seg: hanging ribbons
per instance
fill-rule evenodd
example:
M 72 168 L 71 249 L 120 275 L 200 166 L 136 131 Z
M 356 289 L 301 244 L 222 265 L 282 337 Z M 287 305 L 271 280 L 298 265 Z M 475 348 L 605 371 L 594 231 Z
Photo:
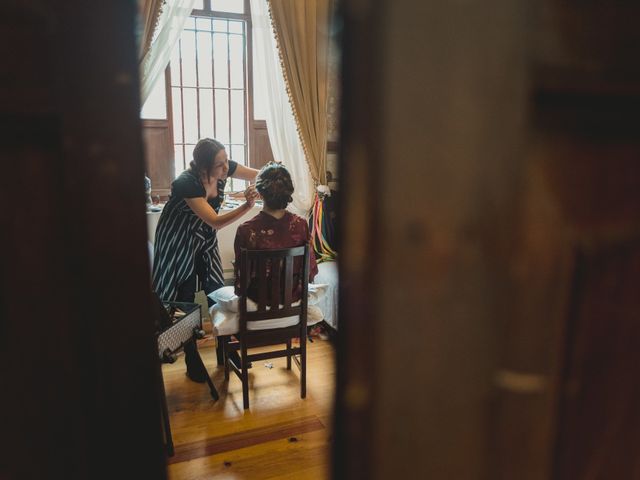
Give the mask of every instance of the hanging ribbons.
M 316 192 L 314 202 L 312 216 L 312 230 L 311 234 L 313 247 L 319 262 L 336 260 L 337 254 L 328 243 L 327 238 L 330 234 L 331 224 L 325 216 L 323 207 L 324 193 Z

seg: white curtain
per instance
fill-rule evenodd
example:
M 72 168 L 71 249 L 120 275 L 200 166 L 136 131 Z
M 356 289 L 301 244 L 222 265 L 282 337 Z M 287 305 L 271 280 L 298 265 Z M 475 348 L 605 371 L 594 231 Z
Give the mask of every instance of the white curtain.
M 267 0 L 251 0 L 251 12 L 253 28 L 254 94 L 266 100 L 266 121 L 270 141 L 275 160 L 286 165 L 291 174 L 295 189 L 292 208 L 295 213 L 307 217 L 314 202 L 314 185 L 297 129 L 296 123 L 288 95 L 284 78 L 279 59 L 276 41 L 269 16 Z
M 169 62 L 174 47 L 179 39 L 187 19 L 190 15 L 196 0 L 167 0 L 164 4 L 149 48 L 141 61 L 140 68 L 141 92 L 141 104 L 144 105 L 154 85 L 163 73 Z

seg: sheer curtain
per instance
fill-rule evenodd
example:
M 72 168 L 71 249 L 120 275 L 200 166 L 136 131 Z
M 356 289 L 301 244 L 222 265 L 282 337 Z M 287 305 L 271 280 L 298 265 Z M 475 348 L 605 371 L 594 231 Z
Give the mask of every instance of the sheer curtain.
M 267 0 L 251 0 L 251 11 L 253 30 L 254 88 L 255 94 L 266 100 L 266 120 L 269 138 L 275 159 L 285 164 L 291 173 L 295 189 L 293 197 L 293 210 L 300 215 L 307 217 L 314 202 L 314 185 L 297 129 L 297 126 L 289 99 L 278 54 L 276 41 L 270 21 Z
M 147 100 L 155 83 L 163 73 L 169 62 L 171 54 L 181 34 L 187 19 L 190 15 L 196 0 L 166 0 L 163 6 L 149 47 L 141 61 L 140 66 L 141 96 L 141 105 Z
M 326 184 L 326 169 L 328 106 L 327 86 L 328 82 L 328 61 L 330 6 L 330 0 L 269 0 L 271 19 L 276 33 L 282 67 L 288 88 L 306 156 L 312 176 L 316 183 L 322 185 Z

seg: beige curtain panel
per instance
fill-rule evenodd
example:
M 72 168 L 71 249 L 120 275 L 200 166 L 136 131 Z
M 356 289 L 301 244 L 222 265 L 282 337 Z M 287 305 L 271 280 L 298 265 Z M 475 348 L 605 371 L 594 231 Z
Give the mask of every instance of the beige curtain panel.
M 160 14 L 161 8 L 165 0 L 138 0 L 138 5 L 140 17 L 142 24 L 142 35 L 140 43 L 139 58 L 143 59 L 149 49 Z
M 328 54 L 329 42 L 330 0 L 269 0 L 270 14 L 278 45 L 279 53 L 284 75 L 302 143 L 313 180 L 318 184 L 326 184 L 326 155 L 328 128 L 327 113 Z

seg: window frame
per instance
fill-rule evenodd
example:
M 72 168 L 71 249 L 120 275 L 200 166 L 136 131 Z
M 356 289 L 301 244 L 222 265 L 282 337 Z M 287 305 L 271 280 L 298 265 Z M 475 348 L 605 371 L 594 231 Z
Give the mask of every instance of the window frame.
M 253 42 L 250 0 L 244 0 L 244 14 L 211 10 L 211 0 L 204 0 L 204 9 L 193 9 L 189 17 L 204 17 L 233 20 L 239 20 L 245 22 L 245 49 L 246 53 L 245 76 L 245 91 L 244 100 L 245 106 L 244 133 L 245 137 L 244 141 L 246 150 L 245 166 L 253 166 L 253 153 L 252 142 L 254 134 L 254 112 L 253 103 L 254 99 L 253 78 Z M 173 96 L 171 77 L 171 67 L 169 62 L 165 71 L 166 98 L 167 104 L 167 116 L 173 148 L 175 139 L 173 128 L 174 123 Z M 173 165 L 175 173 L 176 161 L 174 152 Z M 200 114 L 200 108 L 198 102 L 198 118 Z

